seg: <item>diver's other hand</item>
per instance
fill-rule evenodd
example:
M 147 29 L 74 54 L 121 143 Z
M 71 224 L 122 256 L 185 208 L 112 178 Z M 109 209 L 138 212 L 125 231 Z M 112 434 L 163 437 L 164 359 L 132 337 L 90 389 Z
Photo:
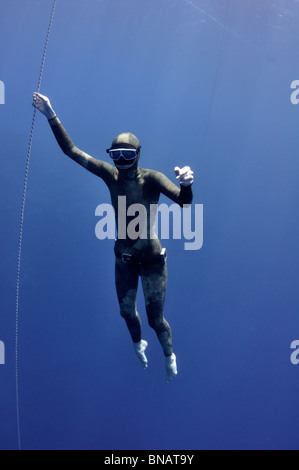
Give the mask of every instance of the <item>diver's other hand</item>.
M 50 119 L 56 116 L 56 115 L 52 107 L 49 99 L 45 96 L 40 94 L 41 93 L 34 92 L 33 95 L 33 101 L 32 105 L 37 109 L 49 119 Z
M 194 176 L 193 177 L 194 174 L 190 167 L 188 166 L 182 167 L 184 168 L 179 168 L 177 165 L 174 170 L 176 175 L 176 179 L 178 179 L 181 186 L 189 186 L 193 184 Z

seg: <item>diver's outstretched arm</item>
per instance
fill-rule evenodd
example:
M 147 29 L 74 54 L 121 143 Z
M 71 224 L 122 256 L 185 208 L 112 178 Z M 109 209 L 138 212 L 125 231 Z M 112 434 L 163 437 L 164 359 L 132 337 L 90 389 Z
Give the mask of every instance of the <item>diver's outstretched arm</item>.
M 154 177 L 154 181 L 158 186 L 159 191 L 166 196 L 176 203 L 178 203 L 181 207 L 191 205 L 193 198 L 192 186 L 194 177 L 193 172 L 189 167 L 182 167 L 184 168 L 175 167 L 175 173 L 176 177 L 180 184 L 180 188 L 179 188 L 163 174 L 160 172 L 153 172 Z
M 100 160 L 96 159 L 84 152 L 74 145 L 66 130 L 65 130 L 52 107 L 49 99 L 45 96 L 35 92 L 33 95 L 33 106 L 46 116 L 57 141 L 60 147 L 65 154 L 91 172 L 104 179 L 108 176 L 111 171 L 112 166 Z

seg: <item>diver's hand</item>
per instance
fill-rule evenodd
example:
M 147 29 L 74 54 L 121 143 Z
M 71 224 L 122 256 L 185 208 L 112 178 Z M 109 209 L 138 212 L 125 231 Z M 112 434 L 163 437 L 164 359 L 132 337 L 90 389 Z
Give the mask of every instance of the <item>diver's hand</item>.
M 179 181 L 180 185 L 185 186 L 189 186 L 193 184 L 194 176 L 193 178 L 194 173 L 193 172 L 189 166 L 186 166 L 182 168 L 182 169 L 178 167 L 175 167 L 174 172 L 175 170 L 176 177 Z
M 40 94 L 41 93 L 34 92 L 33 95 L 33 101 L 32 105 L 37 109 L 49 119 L 54 118 L 56 115 L 52 107 L 49 99 L 45 96 Z

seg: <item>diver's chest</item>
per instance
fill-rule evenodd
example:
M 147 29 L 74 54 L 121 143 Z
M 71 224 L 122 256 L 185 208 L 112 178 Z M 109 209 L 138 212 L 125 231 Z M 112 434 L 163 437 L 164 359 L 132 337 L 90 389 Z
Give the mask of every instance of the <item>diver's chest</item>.
M 142 202 L 143 200 L 146 196 L 147 191 L 146 189 L 146 185 L 144 181 L 127 181 L 120 185 L 117 185 L 117 195 L 120 196 L 125 196 L 131 204 L 134 203 L 138 202 Z
M 112 191 L 112 199 L 114 199 L 114 202 L 117 203 L 117 198 L 121 197 L 126 199 L 126 206 L 138 203 L 140 204 L 153 203 L 156 201 L 156 196 L 153 191 L 151 187 L 143 180 L 139 181 L 127 181 L 120 185 L 115 185 Z

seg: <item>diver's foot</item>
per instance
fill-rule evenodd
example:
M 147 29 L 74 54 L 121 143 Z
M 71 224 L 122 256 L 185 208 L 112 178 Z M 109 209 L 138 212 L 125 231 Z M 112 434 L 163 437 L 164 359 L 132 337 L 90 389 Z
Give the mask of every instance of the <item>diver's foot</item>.
M 176 357 L 174 353 L 172 353 L 171 356 L 167 356 L 165 357 L 166 373 L 166 381 L 169 382 L 172 380 L 177 376 L 177 370 Z
M 145 370 L 148 366 L 148 362 L 147 358 L 145 354 L 145 351 L 148 345 L 147 341 L 143 340 L 142 340 L 139 342 L 134 344 L 135 351 L 142 364 Z

